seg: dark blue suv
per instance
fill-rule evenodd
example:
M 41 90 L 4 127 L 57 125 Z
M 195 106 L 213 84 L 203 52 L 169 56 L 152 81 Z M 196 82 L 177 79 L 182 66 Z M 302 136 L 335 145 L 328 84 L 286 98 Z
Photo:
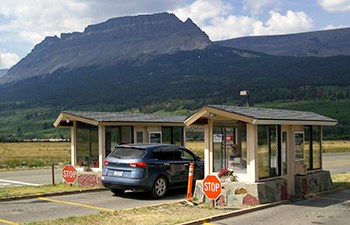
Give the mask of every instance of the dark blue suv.
M 161 198 L 165 196 L 168 190 L 174 188 L 187 187 L 189 166 L 190 161 L 195 163 L 193 180 L 203 179 L 204 175 L 204 162 L 192 152 L 184 147 L 167 144 L 131 144 L 127 145 L 122 145 L 118 146 L 108 155 L 104 161 L 102 176 L 102 182 L 104 186 L 109 188 L 114 194 L 122 194 L 126 190 L 143 190 L 149 192 L 154 198 Z

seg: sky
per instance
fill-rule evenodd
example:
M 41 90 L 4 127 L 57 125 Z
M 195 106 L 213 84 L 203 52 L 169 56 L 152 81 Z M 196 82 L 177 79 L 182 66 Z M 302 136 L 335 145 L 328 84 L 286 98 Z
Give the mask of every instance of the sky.
M 4 0 L 0 0 L 0 69 L 9 68 L 15 64 L 22 58 L 29 54 L 31 50 L 47 36 L 60 36 L 61 33 L 82 32 L 87 25 L 103 22 L 111 18 L 124 16 L 168 12 L 173 13 L 184 22 L 189 17 L 207 34 L 212 41 L 222 40 L 244 36 L 284 34 L 339 28 L 350 27 L 350 0 L 126 0 Z

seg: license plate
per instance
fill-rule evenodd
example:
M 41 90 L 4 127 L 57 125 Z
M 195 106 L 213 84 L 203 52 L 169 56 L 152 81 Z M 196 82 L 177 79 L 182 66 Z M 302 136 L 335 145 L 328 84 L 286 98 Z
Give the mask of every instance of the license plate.
M 123 172 L 121 171 L 114 171 L 114 176 L 122 176 Z

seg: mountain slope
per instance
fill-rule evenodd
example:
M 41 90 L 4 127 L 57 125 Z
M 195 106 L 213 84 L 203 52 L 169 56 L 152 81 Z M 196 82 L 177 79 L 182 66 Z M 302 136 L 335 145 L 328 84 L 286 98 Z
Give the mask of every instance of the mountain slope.
M 326 57 L 341 55 L 350 55 L 350 28 L 344 28 L 342 29 L 336 29 L 332 30 L 318 31 L 294 34 L 282 35 L 260 36 L 253 36 L 238 38 L 222 41 L 214 42 L 217 44 L 223 46 L 252 51 L 265 53 L 267 54 L 285 56 L 303 57 L 307 56 Z
M 137 59 L 141 63 L 148 60 L 158 54 L 171 54 L 177 51 L 188 51 L 205 48 L 211 44 L 207 35 L 203 32 L 189 19 L 185 22 L 180 21 L 175 15 L 167 13 L 160 13 L 152 15 L 130 16 L 111 19 L 103 23 L 88 26 L 82 33 L 76 32 L 68 34 L 61 34 L 61 38 L 56 37 L 48 37 L 40 43 L 24 58 L 17 64 L 10 69 L 7 74 L 0 79 L 0 84 L 14 82 L 36 76 L 45 76 L 53 73 L 58 70 L 62 70 L 69 71 L 81 67 L 96 66 L 102 68 L 106 66 L 113 65 L 126 60 L 133 60 Z

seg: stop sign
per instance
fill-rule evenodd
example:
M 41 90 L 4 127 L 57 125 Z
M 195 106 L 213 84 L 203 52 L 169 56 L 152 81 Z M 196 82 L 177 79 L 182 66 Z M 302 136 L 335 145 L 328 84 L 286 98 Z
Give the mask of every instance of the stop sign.
M 203 181 L 203 191 L 205 195 L 206 195 L 208 199 L 212 199 L 216 200 L 220 195 L 221 194 L 222 186 L 220 179 L 215 175 L 207 175 Z
M 77 178 L 77 170 L 71 165 L 66 165 L 62 170 L 62 177 L 64 180 L 66 182 L 72 184 L 70 183 L 74 183 Z

